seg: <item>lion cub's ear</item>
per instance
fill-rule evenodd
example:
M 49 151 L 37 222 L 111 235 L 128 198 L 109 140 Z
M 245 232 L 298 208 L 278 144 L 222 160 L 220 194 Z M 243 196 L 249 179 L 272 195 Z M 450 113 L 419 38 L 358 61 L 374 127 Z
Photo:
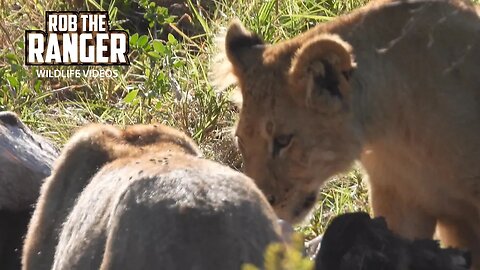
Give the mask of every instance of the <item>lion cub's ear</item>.
M 257 35 L 245 29 L 239 20 L 234 20 L 228 28 L 225 39 L 225 48 L 226 54 L 233 67 L 234 71 L 237 76 L 242 74 L 250 66 L 254 65 L 257 61 L 261 60 L 261 52 L 264 44 L 261 38 Z
M 351 46 L 336 35 L 322 35 L 307 42 L 299 48 L 294 57 L 292 63 L 289 73 L 289 78 L 292 88 L 292 94 L 295 100 L 309 108 L 320 111 L 327 112 L 336 112 L 341 109 L 348 108 L 350 96 L 350 86 L 348 81 L 351 74 L 355 67 L 353 59 Z

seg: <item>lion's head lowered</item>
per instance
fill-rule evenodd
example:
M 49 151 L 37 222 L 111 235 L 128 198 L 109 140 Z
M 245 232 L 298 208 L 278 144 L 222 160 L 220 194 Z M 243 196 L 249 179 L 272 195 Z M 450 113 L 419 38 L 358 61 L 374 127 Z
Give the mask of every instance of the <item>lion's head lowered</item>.
M 352 118 L 349 78 L 355 67 L 350 46 L 335 35 L 319 35 L 314 38 L 299 38 L 274 45 L 264 44 L 259 37 L 245 30 L 240 23 L 235 22 L 230 25 L 225 38 L 225 52 L 229 67 L 223 66 L 215 72 L 225 72 L 228 67 L 235 77 L 242 94 L 242 107 L 236 130 L 238 144 L 244 160 L 244 169 L 246 174 L 254 179 L 259 187 L 265 194 L 279 216 L 291 222 L 297 222 L 303 219 L 315 204 L 319 189 L 325 180 L 334 174 L 347 169 L 360 153 L 360 142 Z

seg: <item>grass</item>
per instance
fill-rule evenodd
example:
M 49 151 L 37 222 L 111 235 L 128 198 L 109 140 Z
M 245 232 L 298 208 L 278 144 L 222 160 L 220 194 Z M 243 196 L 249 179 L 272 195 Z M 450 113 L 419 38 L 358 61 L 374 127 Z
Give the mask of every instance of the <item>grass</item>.
M 236 1 L 220 0 L 215 3 L 216 7 L 207 17 L 195 1 L 188 1 L 190 8 L 194 10 L 192 16 L 197 25 L 205 33 L 188 37 L 180 32 L 181 39 L 169 34 L 166 40 L 159 40 L 158 24 L 172 19 L 157 16 L 160 11 L 154 7 L 148 13 L 152 26 L 146 34 L 131 33 L 130 67 L 113 67 L 120 75 L 116 78 L 107 79 L 85 78 L 39 79 L 35 76 L 36 67 L 25 67 L 24 62 L 24 29 L 44 29 L 44 11 L 72 9 L 72 3 L 56 0 L 0 0 L 0 109 L 16 111 L 28 125 L 60 146 L 70 137 L 75 128 L 90 122 L 97 122 L 121 125 L 158 122 L 179 128 L 194 138 L 208 157 L 235 168 L 240 168 L 241 161 L 232 141 L 229 128 L 233 125 L 238 110 L 229 100 L 228 93 L 215 93 L 208 81 L 209 64 L 216 51 L 214 37 L 221 27 L 226 26 L 232 17 L 238 17 L 250 29 L 261 34 L 269 43 L 292 37 L 320 22 L 331 20 L 336 16 L 364 4 L 367 0 L 287 0 L 240 0 Z M 329 182 L 323 190 L 316 208 L 310 220 L 298 228 L 308 239 L 320 234 L 333 216 L 343 212 L 368 209 L 366 190 L 359 170 L 354 170 Z M 120 0 L 109 2 L 89 0 L 83 4 L 90 9 L 102 7 L 109 10 L 113 27 L 122 28 L 121 14 L 129 11 L 121 10 L 122 4 L 131 0 Z

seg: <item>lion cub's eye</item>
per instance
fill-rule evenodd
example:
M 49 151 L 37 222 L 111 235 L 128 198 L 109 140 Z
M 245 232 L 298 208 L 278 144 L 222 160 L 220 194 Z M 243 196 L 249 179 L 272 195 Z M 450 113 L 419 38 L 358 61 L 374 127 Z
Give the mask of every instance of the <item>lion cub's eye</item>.
M 273 157 L 278 156 L 278 155 L 281 150 L 289 145 L 293 137 L 292 133 L 287 135 L 280 135 L 275 137 L 273 143 L 273 148 L 272 153 Z

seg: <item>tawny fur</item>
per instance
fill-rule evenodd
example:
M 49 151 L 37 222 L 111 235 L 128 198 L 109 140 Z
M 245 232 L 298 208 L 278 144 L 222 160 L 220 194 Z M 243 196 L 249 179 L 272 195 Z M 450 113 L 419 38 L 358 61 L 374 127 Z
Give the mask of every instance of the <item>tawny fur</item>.
M 201 158 L 196 145 L 183 133 L 162 125 L 130 126 L 124 130 L 104 125 L 92 125 L 78 131 L 67 144 L 55 166 L 51 177 L 46 180 L 29 228 L 23 252 L 23 269 L 155 269 L 239 269 L 242 263 L 250 262 L 259 265 L 263 260 L 263 251 L 270 242 L 279 241 L 280 230 L 276 222 L 276 216 L 263 195 L 249 178 L 224 166 Z
M 242 93 L 243 103 L 236 132 L 244 159 L 245 171 L 265 193 L 279 216 L 290 221 L 298 221 L 304 218 L 313 205 L 312 201 L 324 181 L 335 174 L 347 170 L 354 160 L 360 160 L 369 176 L 370 197 L 375 216 L 385 216 L 390 228 L 408 238 L 432 238 L 436 228 L 444 244 L 469 248 L 472 252 L 476 269 L 480 269 L 480 104 L 480 79 L 478 68 L 480 61 L 480 21 L 477 7 L 468 2 L 419 0 L 415 1 L 376 1 L 357 11 L 320 25 L 296 37 L 274 45 L 265 44 L 237 22 L 230 26 L 225 39 L 225 53 L 229 62 L 220 67 L 226 70 L 228 66 L 236 77 Z M 341 39 L 337 44 L 344 47 L 343 52 L 323 46 L 325 40 L 323 36 L 330 40 Z M 333 61 L 332 54 L 341 59 L 350 54 L 351 68 Z M 317 50 L 305 50 L 306 46 L 317 46 Z

